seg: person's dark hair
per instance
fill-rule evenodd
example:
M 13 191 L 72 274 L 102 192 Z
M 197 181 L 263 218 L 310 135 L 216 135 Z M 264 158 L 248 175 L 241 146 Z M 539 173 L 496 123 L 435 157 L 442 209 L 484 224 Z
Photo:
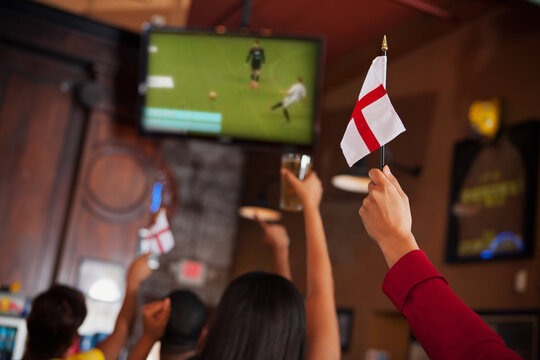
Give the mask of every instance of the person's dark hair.
M 172 291 L 168 296 L 170 300 L 171 310 L 165 333 L 161 340 L 161 352 L 167 354 L 180 354 L 195 349 L 201 332 L 206 320 L 206 309 L 204 305 L 197 295 L 190 291 L 184 290 Z
M 304 300 L 292 282 L 278 275 L 261 272 L 251 272 L 239 277 L 229 284 L 219 304 L 213 321 L 201 352 L 200 359 L 207 360 L 231 360 L 246 359 L 269 360 L 302 360 L 304 355 L 306 330 Z
M 35 358 L 40 359 L 57 358 L 62 357 L 64 353 L 71 345 L 77 333 L 77 330 L 84 320 L 87 312 L 84 295 L 76 289 L 67 286 L 59 285 L 53 285 L 51 288 L 37 296 L 33 301 L 31 311 L 27 319 L 28 337 L 27 353 L 24 358 Z

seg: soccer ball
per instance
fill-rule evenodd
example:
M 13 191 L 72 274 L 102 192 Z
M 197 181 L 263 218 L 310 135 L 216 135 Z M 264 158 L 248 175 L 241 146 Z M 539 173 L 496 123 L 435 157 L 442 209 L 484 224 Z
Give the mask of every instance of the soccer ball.
M 211 100 L 215 100 L 217 98 L 217 94 L 214 90 L 210 90 L 208 95 Z

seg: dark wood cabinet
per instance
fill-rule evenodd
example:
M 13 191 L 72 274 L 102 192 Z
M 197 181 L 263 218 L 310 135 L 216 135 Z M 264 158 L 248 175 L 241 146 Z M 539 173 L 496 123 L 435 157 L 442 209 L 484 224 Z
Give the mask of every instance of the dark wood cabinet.
M 0 46 L 0 215 L 0 255 L 0 279 L 6 283 L 14 281 L 21 282 L 23 292 L 34 293 L 41 290 L 49 284 L 53 277 L 54 266 L 61 241 L 65 217 L 68 210 L 72 183 L 77 167 L 76 161 L 80 146 L 84 121 L 83 111 L 74 101 L 72 84 L 83 82 L 86 75 L 81 67 L 71 63 L 6 46 Z
M 150 220 L 149 204 L 154 175 L 154 160 L 155 148 L 151 142 L 139 138 L 133 126 L 116 121 L 110 114 L 97 110 L 91 114 L 88 129 L 72 206 L 68 221 L 66 235 L 61 257 L 57 280 L 64 283 L 75 283 L 78 265 L 82 257 L 87 256 L 122 263 L 127 266 L 137 253 L 137 232 L 140 227 L 147 225 Z
M 82 257 L 89 256 L 127 264 L 136 252 L 138 228 L 149 224 L 148 208 L 154 175 L 154 166 L 157 142 L 138 137 L 136 95 L 139 36 L 34 3 L 17 1 L 0 1 L 0 283 L 20 282 L 24 293 L 34 295 L 56 281 L 72 284 L 76 281 L 77 265 Z

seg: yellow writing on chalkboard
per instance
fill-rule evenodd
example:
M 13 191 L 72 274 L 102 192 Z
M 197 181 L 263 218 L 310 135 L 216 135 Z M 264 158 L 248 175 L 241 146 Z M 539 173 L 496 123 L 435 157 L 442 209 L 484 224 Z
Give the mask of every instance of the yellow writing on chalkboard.
M 487 229 L 477 238 L 462 240 L 458 244 L 457 254 L 461 257 L 471 256 L 480 254 L 484 250 L 490 249 L 495 252 L 499 250 L 506 251 L 512 251 L 519 250 L 519 246 L 508 237 L 500 237 L 508 233 L 502 232 L 498 233 L 493 229 Z M 512 233 L 517 238 L 521 240 L 522 236 L 520 233 L 516 234 Z
M 524 191 L 524 181 L 521 177 L 520 179 L 510 180 L 484 185 L 466 188 L 462 190 L 460 198 L 461 203 L 470 204 L 476 204 L 482 207 L 487 208 L 500 207 L 505 205 L 508 197 L 516 196 L 522 194 Z
M 459 242 L 459 245 L 457 251 L 458 255 L 460 256 L 477 255 L 483 250 L 488 248 L 490 244 L 496 236 L 496 232 L 491 229 L 484 231 L 481 237 L 474 239 L 463 240 Z

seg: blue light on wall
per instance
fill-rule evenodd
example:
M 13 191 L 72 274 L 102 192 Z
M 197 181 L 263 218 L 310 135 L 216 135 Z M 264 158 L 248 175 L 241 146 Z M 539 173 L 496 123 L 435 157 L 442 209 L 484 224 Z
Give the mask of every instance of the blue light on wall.
M 481 251 L 480 256 L 483 259 L 489 259 L 493 257 L 498 246 L 504 241 L 510 241 L 517 247 L 519 252 L 524 251 L 524 243 L 520 237 L 516 234 L 512 232 L 508 231 L 506 232 L 502 232 L 496 235 L 490 244 L 488 249 Z
M 162 201 L 162 194 L 163 184 L 160 182 L 156 182 L 153 187 L 152 192 L 151 199 L 150 212 L 152 213 L 156 213 L 160 208 Z

